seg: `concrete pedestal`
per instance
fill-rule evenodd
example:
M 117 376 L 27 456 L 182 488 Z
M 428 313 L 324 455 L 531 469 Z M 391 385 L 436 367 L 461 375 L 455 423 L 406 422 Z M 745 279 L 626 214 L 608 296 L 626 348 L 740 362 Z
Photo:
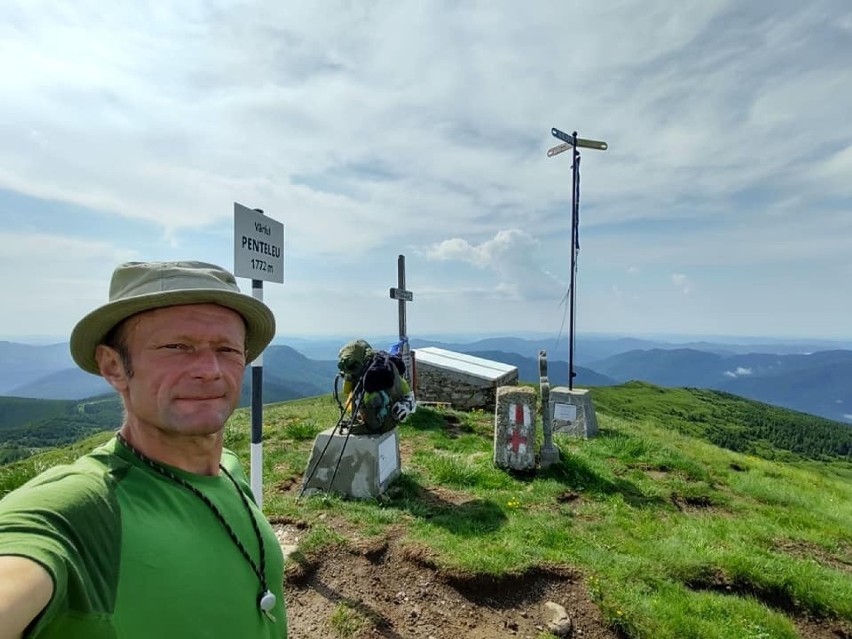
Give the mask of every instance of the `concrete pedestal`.
M 550 389 L 549 407 L 553 432 L 588 438 L 596 436 L 598 429 L 595 410 L 588 389 L 575 389 L 559 386 Z
M 533 388 L 512 386 L 502 386 L 497 388 L 496 395 L 494 438 L 494 462 L 497 467 L 520 471 L 535 470 L 535 448 L 536 396 Z
M 398 431 L 395 429 L 389 432 L 375 435 L 358 435 L 332 434 L 334 429 L 330 428 L 317 435 L 305 475 L 311 478 L 303 490 L 307 494 L 314 492 L 331 492 L 355 499 L 368 499 L 377 497 L 384 493 L 390 483 L 401 474 Z M 340 463 L 332 486 L 330 483 L 339 459 Z

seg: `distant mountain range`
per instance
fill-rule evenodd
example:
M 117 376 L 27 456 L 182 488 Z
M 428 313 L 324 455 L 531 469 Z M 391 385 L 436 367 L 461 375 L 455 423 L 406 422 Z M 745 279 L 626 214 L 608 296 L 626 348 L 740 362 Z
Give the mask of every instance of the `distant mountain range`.
M 76 367 L 70 357 L 67 344 L 41 347 L 27 346 L 23 349 L 16 348 L 24 345 L 0 341 L 0 370 L 5 373 L 5 381 L 0 388 L 0 396 L 58 400 L 77 400 L 112 393 L 112 389 L 103 378 L 85 372 Z M 337 369 L 336 361 L 311 360 L 289 346 L 270 346 L 264 353 L 264 374 L 263 385 L 265 402 L 274 402 L 330 393 Z M 250 401 L 251 385 L 251 369 L 247 367 L 240 405 L 248 405 Z M 18 376 L 12 374 L 18 365 L 22 370 Z M 21 359 L 22 354 L 28 358 L 24 364 Z M 58 354 L 62 351 L 67 354 L 63 357 Z
M 714 389 L 852 424 L 852 350 L 811 350 L 826 343 L 815 342 L 693 343 L 685 345 L 630 338 L 578 338 L 575 354 L 576 387 L 616 385 L 633 379 L 664 386 Z M 79 400 L 113 392 L 101 378 L 76 369 L 64 344 L 33 346 L 0 341 L 0 395 L 55 400 Z M 331 392 L 336 372 L 336 353 L 344 340 L 298 341 L 299 350 L 283 344 L 271 345 L 264 354 L 264 402 L 269 403 Z M 565 339 L 487 338 L 468 343 L 412 339 L 412 348 L 432 346 L 458 351 L 517 366 L 521 381 L 538 382 L 538 351 L 547 351 L 551 386 L 568 384 L 568 347 Z M 241 401 L 243 406 L 250 404 L 250 369 L 247 370 Z M 306 356 L 303 351 L 326 356 L 322 358 Z M 374 345 L 385 348 L 389 345 L 375 340 Z
M 540 378 L 538 358 L 527 357 L 514 353 L 509 353 L 502 351 L 486 351 L 464 350 L 467 354 L 511 365 L 517 367 L 520 381 L 538 382 Z M 606 386 L 618 384 L 615 380 L 582 366 L 575 366 L 575 374 L 574 385 L 578 387 L 589 386 Z M 568 362 L 558 360 L 552 361 L 548 360 L 547 375 L 551 386 L 568 385 Z
M 661 350 L 653 349 L 646 351 L 632 351 L 615 355 L 591 364 L 591 368 L 614 379 L 619 383 L 630 380 L 643 380 L 657 385 L 717 389 L 752 399 L 848 423 L 852 420 L 852 350 L 825 351 L 807 354 L 774 355 L 759 353 L 729 355 L 725 356 L 692 349 Z

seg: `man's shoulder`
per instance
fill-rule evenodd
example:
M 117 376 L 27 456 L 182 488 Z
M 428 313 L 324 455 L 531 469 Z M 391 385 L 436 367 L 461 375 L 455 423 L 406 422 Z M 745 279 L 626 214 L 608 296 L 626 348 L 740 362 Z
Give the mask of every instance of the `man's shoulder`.
M 227 471 L 233 475 L 237 475 L 245 477 L 245 472 L 238 456 L 232 451 L 226 448 L 223 448 L 221 456 L 221 464 Z

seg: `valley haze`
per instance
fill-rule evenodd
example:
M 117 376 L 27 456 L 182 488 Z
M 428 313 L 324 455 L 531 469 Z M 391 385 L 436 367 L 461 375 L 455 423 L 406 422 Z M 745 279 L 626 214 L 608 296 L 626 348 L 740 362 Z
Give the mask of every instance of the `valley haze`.
M 579 334 L 574 353 L 575 387 L 617 385 L 634 379 L 662 386 L 705 388 L 719 390 L 852 425 L 852 342 L 834 340 L 684 335 L 646 336 Z M 112 392 L 102 378 L 82 372 L 73 365 L 66 342 L 20 341 L 0 341 L 0 396 L 59 400 L 79 400 Z M 377 348 L 387 349 L 398 339 L 392 335 L 278 336 L 264 354 L 264 401 L 270 403 L 332 392 L 338 349 L 349 340 L 362 336 Z M 568 385 L 568 339 L 526 332 L 523 337 L 451 334 L 410 337 L 412 349 L 433 345 L 517 366 L 521 381 L 538 381 L 538 353 L 543 350 L 548 354 L 550 385 Z M 247 404 L 249 387 L 246 380 L 241 404 Z

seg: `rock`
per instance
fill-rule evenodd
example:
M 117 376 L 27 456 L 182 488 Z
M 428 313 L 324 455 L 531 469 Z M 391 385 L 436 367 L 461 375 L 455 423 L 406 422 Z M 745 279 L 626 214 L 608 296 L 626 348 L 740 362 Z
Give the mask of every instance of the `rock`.
M 573 623 L 564 607 L 552 601 L 547 601 L 545 605 L 546 612 L 545 613 L 547 628 L 550 633 L 558 637 L 570 637 L 573 633 Z

